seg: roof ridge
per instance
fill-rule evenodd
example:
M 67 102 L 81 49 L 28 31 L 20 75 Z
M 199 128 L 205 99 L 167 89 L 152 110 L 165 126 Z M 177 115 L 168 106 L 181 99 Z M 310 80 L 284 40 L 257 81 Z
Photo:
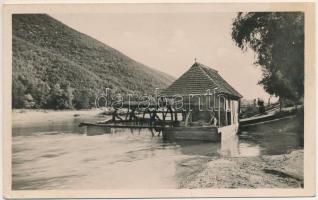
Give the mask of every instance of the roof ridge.
M 211 76 L 205 71 L 206 70 L 201 67 L 203 66 L 199 66 L 199 67 L 204 73 L 213 83 L 213 84 L 217 86 L 217 91 L 219 88 L 218 89 L 219 85 L 211 78 Z M 216 71 L 216 70 L 215 69 L 215 71 Z
M 229 89 L 235 91 L 238 95 L 242 96 L 234 87 L 225 80 L 223 78 L 220 74 L 216 74 L 222 79 L 223 79 L 223 80 L 226 84 Z
M 216 83 L 216 82 L 209 74 L 206 70 L 211 70 L 209 71 L 215 72 L 215 74 L 227 85 L 224 85 L 224 86 L 226 90 L 226 92 L 230 92 L 229 93 L 233 92 L 233 91 L 237 93 L 237 95 L 242 96 L 239 92 L 232 87 L 228 82 L 224 80 L 222 76 L 219 74 L 217 70 L 211 68 L 200 63 L 199 62 L 199 66 L 205 73 L 213 82 L 217 87 L 220 87 L 219 83 Z M 221 90 L 218 91 L 222 92 Z
M 217 88 L 215 92 L 228 94 L 238 98 L 242 97 L 230 84 L 226 82 L 223 78 L 218 72 L 218 71 L 202 64 L 197 62 L 194 63 L 194 64 L 167 88 L 163 90 L 161 94 L 165 95 L 186 94 L 204 94 L 207 89 L 212 89 Z
M 217 70 L 210 67 L 201 63 L 198 62 L 194 63 L 196 64 L 202 68 L 206 68 L 204 69 L 215 71 L 217 73 L 219 72 Z

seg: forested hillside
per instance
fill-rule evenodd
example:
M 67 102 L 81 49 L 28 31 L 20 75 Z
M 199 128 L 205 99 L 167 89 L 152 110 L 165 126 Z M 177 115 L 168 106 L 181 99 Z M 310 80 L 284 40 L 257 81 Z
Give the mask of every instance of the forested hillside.
M 45 14 L 16 14 L 12 16 L 12 27 L 13 31 L 12 42 L 13 59 L 12 104 L 13 108 L 42 108 L 49 109 L 88 108 L 94 105 L 95 97 L 100 94 L 107 87 L 122 93 L 128 93 L 133 92 L 138 93 L 153 92 L 155 88 L 165 88 L 173 81 L 172 77 L 161 72 L 155 70 L 135 61 L 118 51 L 94 39 L 67 26 Z

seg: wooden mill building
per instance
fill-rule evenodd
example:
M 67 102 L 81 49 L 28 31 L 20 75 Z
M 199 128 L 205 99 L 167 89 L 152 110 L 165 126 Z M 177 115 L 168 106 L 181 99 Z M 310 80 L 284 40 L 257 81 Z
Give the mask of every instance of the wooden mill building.
M 80 126 L 86 126 L 88 130 L 96 127 L 107 128 L 139 128 L 137 129 L 145 128 L 157 131 L 158 133 L 162 133 L 163 139 L 184 139 L 197 140 L 220 141 L 221 137 L 237 133 L 239 125 L 238 119 L 241 95 L 228 83 L 223 79 L 217 71 L 202 64 L 195 62 L 190 68 L 167 88 L 161 92 L 159 97 L 147 107 L 140 108 L 140 102 L 130 102 L 124 116 L 120 116 L 114 111 L 112 119 L 106 121 L 94 123 L 81 123 Z
M 230 84 L 226 82 L 216 70 L 197 62 L 195 62 L 190 68 L 190 69 L 183 74 L 166 89 L 161 93 L 161 97 L 168 98 L 176 110 L 176 102 L 178 98 L 183 100 L 183 110 L 188 113 L 187 120 L 191 121 L 186 123 L 194 125 L 207 123 L 211 120 L 212 114 L 216 121 L 214 125 L 219 128 L 224 127 L 232 128 L 236 132 L 238 128 L 238 124 L 239 106 L 242 95 L 233 88 Z

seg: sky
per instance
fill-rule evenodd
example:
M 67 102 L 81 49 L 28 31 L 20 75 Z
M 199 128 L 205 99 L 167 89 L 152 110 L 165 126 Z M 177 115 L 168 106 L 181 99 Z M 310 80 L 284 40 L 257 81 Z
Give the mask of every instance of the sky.
M 253 51 L 251 50 L 244 52 L 239 48 L 235 44 L 231 37 L 232 22 L 237 13 L 227 12 L 154 12 L 155 13 L 147 12 L 92 13 L 61 13 L 49 14 L 65 24 L 102 42 L 122 52 L 131 58 L 148 66 L 166 73 L 177 78 L 190 68 L 196 58 L 198 62 L 208 66 L 218 71 L 220 75 L 247 99 L 262 98 L 267 100 L 269 96 L 258 83 L 262 76 L 260 67 L 253 64 L 255 60 Z

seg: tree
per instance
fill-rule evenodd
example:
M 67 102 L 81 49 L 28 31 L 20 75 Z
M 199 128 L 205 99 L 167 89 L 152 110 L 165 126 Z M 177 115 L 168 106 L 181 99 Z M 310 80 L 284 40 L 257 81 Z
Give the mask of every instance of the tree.
M 256 54 L 256 59 L 255 64 L 261 66 L 263 75 L 263 79 L 259 81 L 259 84 L 263 85 L 264 90 L 270 94 L 295 101 L 297 101 L 303 97 L 304 93 L 304 13 L 300 12 L 255 12 L 243 13 L 239 12 L 234 20 L 232 30 L 232 38 L 238 47 L 245 51 L 250 47 Z
M 76 109 L 88 109 L 90 106 L 90 94 L 88 90 L 84 89 L 82 90 L 77 92 L 74 96 L 74 105 Z
M 66 107 L 70 109 L 74 108 L 73 107 L 73 101 L 74 97 L 73 93 L 74 89 L 70 86 L 70 83 L 68 83 L 65 90 L 65 96 L 67 101 L 67 105 Z
M 61 88 L 59 84 L 55 84 L 52 88 L 50 92 L 48 103 L 48 108 L 59 109 L 65 109 L 69 108 L 68 101 L 68 99 L 65 91 Z
M 15 108 L 23 108 L 24 106 L 24 97 L 26 89 L 25 85 L 17 78 L 15 79 L 17 80 L 12 81 L 12 107 Z
M 32 96 L 34 97 L 35 103 L 35 108 L 45 108 L 47 105 L 48 97 L 50 93 L 50 87 L 47 83 L 42 81 L 38 81 L 37 83 L 32 85 Z
M 23 107 L 26 108 L 28 108 L 29 109 L 34 107 L 35 103 L 31 94 L 27 94 L 25 95 L 24 96 Z

